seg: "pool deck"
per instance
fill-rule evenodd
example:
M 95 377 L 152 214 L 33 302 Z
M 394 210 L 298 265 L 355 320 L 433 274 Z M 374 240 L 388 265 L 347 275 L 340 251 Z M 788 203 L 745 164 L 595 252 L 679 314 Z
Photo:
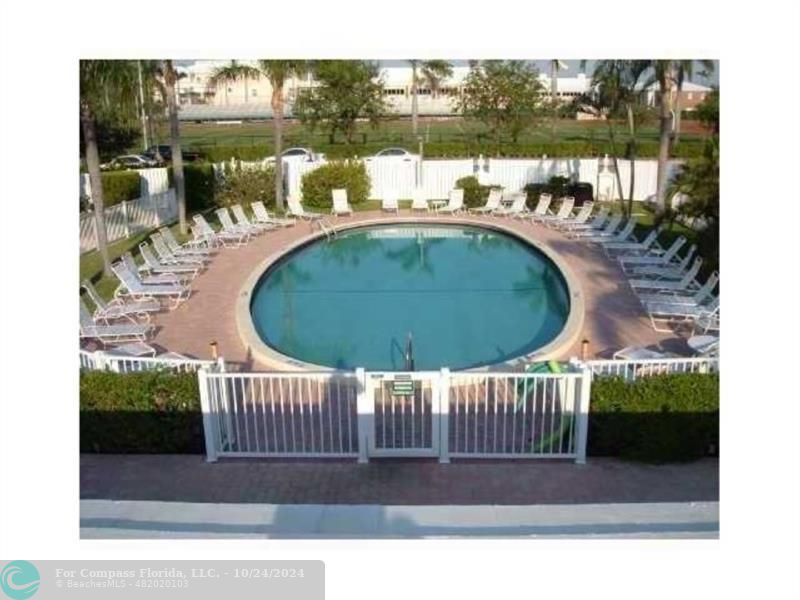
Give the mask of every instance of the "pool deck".
M 598 246 L 574 241 L 557 231 L 516 219 L 463 215 L 455 217 L 416 213 L 412 217 L 419 222 L 431 221 L 481 225 L 496 223 L 555 252 L 569 266 L 583 293 L 585 312 L 580 334 L 567 352 L 557 358 L 564 359 L 580 355 L 580 340 L 589 339 L 589 357 L 610 357 L 611 352 L 630 345 L 653 347 L 662 346 L 672 351 L 689 353 L 685 343 L 674 334 L 655 332 L 618 264 L 607 258 Z M 262 370 L 267 368 L 244 343 L 238 332 L 236 321 L 237 297 L 243 285 L 256 267 L 267 257 L 314 233 L 309 222 L 300 222 L 292 227 L 268 232 L 256 237 L 241 248 L 221 248 L 208 268 L 193 281 L 191 298 L 174 310 L 156 315 L 154 322 L 157 328 L 153 342 L 155 346 L 197 358 L 211 358 L 210 342 L 216 341 L 220 354 L 231 367 L 247 370 Z M 350 224 L 379 220 L 390 222 L 397 216 L 375 211 L 364 211 L 351 216 L 328 219 L 335 224 Z M 399 216 L 406 218 L 412 216 L 406 209 Z

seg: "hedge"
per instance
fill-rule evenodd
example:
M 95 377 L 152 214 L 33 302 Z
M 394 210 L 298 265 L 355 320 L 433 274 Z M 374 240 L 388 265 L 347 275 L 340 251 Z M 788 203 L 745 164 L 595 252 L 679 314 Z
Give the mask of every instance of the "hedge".
M 207 209 L 215 204 L 215 178 L 212 165 L 208 163 L 198 162 L 183 165 L 187 208 L 187 212 L 195 212 Z M 174 187 L 173 167 L 169 166 L 167 170 L 168 174 L 169 186 Z
M 358 204 L 368 200 L 370 189 L 370 179 L 364 164 L 360 162 L 342 161 L 331 161 L 302 176 L 301 187 L 303 202 L 309 206 L 322 209 L 331 208 L 332 204 L 332 190 L 342 188 L 347 190 L 349 204 Z
M 424 144 L 423 150 L 425 158 L 474 158 L 480 154 L 492 157 L 519 158 L 537 158 L 543 155 L 560 158 L 569 157 L 598 157 L 613 153 L 610 142 L 603 141 L 579 140 L 556 142 L 524 143 L 502 142 L 498 145 L 487 141 L 468 140 L 449 142 L 432 142 Z M 331 159 L 347 158 L 371 156 L 388 146 L 403 147 L 414 154 L 419 151 L 418 146 L 402 143 L 368 142 L 353 144 L 314 144 L 313 149 Z M 260 160 L 274 154 L 272 145 L 231 146 L 214 146 L 193 148 L 209 161 L 216 162 L 228 161 L 232 158 L 243 160 Z M 683 140 L 673 149 L 672 158 L 682 159 L 699 157 L 702 153 L 703 141 Z M 658 157 L 658 141 L 638 141 L 637 146 L 637 159 L 654 159 Z M 616 148 L 618 156 L 622 157 L 625 150 L 625 143 L 617 143 Z
M 489 186 L 481 185 L 475 176 L 468 176 L 458 179 L 455 184 L 455 187 L 464 190 L 464 205 L 469 208 L 484 206 L 490 191 L 493 187 L 499 188 L 501 186 Z
M 588 443 L 588 454 L 595 456 L 613 456 L 656 463 L 690 461 L 719 452 L 719 374 L 687 373 L 645 377 L 629 383 L 618 377 L 595 377 L 592 383 Z
M 204 453 L 202 415 L 199 400 L 197 375 L 193 373 L 175 373 L 154 371 L 125 374 L 100 371 L 86 371 L 80 373 L 80 452 L 111 453 Z
M 140 177 L 139 173 L 134 170 L 128 170 L 126 171 L 111 171 L 101 173 L 104 203 L 105 207 L 109 207 L 125 201 L 133 200 L 140 197 L 141 190 Z

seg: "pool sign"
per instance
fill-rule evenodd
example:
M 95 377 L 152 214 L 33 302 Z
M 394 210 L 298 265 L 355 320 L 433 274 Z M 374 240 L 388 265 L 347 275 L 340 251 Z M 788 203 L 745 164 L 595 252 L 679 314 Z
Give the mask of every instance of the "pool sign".
M 412 380 L 410 375 L 396 375 L 392 381 L 392 394 L 396 396 L 410 396 L 414 394 L 414 381 Z

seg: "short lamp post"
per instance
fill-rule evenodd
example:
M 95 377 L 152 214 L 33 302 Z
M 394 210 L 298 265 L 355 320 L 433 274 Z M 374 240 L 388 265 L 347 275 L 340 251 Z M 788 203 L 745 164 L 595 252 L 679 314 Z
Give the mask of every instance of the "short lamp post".
M 581 343 L 581 360 L 583 361 L 587 360 L 589 352 L 589 343 L 590 343 L 588 339 L 583 339 Z
M 216 361 L 218 358 L 218 345 L 216 341 L 211 341 L 209 345 L 212 359 Z

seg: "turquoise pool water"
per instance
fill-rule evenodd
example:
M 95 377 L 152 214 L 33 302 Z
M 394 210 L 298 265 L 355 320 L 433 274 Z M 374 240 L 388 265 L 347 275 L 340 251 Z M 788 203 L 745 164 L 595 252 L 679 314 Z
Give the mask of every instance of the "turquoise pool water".
M 403 225 L 362 228 L 340 233 L 338 239 L 315 242 L 288 255 L 265 273 L 254 290 L 250 308 L 255 328 L 262 340 L 282 354 L 308 362 L 342 369 L 401 370 L 405 368 L 405 348 L 409 332 L 413 337 L 413 356 L 416 370 L 447 368 L 464 369 L 503 361 L 532 351 L 552 341 L 564 327 L 569 311 L 569 298 L 565 281 L 555 265 L 539 251 L 515 238 L 489 229 L 460 226 Z

